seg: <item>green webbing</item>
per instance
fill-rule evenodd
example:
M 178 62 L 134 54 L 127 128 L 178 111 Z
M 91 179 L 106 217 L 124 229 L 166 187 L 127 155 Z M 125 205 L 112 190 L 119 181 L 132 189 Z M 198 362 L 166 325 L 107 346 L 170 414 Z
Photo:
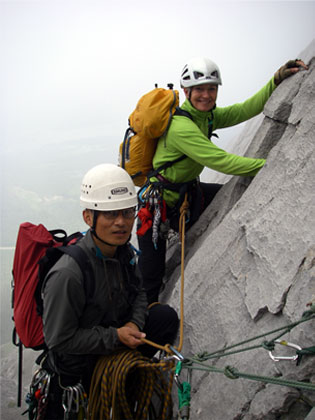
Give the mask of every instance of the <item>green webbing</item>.
M 188 419 L 189 417 L 189 411 L 191 395 L 190 393 L 191 391 L 191 387 L 190 383 L 186 382 L 183 382 L 181 388 L 178 388 L 179 409 L 179 413 L 180 413 L 182 419 Z
M 240 372 L 235 368 L 228 366 L 222 369 L 213 366 L 209 366 L 197 361 L 188 358 L 183 361 L 183 367 L 193 370 L 197 370 L 206 371 L 225 374 L 228 378 L 233 379 L 243 378 L 262 382 L 291 387 L 315 391 L 315 384 L 306 382 L 282 379 L 274 377 L 263 376 L 244 373 L 245 372 Z M 193 361 L 194 365 L 191 363 Z M 200 366 L 193 366 L 198 365 Z
M 300 349 L 302 350 L 297 350 L 296 353 L 298 354 L 297 365 L 299 365 L 301 361 L 303 355 L 304 356 L 315 356 L 315 346 L 311 346 L 311 347 Z
M 274 342 L 285 334 L 289 332 L 296 326 L 302 323 L 310 320 L 315 318 L 315 314 L 313 308 L 312 310 L 305 312 L 300 320 L 290 324 L 273 330 L 269 332 L 258 335 L 254 337 L 218 350 L 214 352 L 210 353 L 205 352 L 197 355 L 193 358 L 189 359 L 193 362 L 198 361 L 205 361 L 214 358 L 220 358 L 225 356 L 255 349 L 262 347 L 270 351 L 273 350 Z M 281 331 L 283 331 L 271 340 L 243 349 L 226 352 L 226 351 L 251 342 L 269 335 L 274 334 Z M 311 308 L 315 307 L 313 304 Z
M 187 382 L 183 382 L 182 385 L 182 389 L 179 388 L 178 394 L 179 400 L 179 408 L 181 408 L 184 406 L 190 406 L 190 398 L 191 385 Z
M 181 383 L 177 381 L 178 389 L 179 411 L 180 416 L 182 420 L 186 420 L 189 419 L 190 401 L 191 397 L 190 393 L 191 389 L 191 387 L 190 383 L 186 382 Z M 180 374 L 182 369 L 182 365 L 183 361 L 179 360 L 176 365 L 175 371 L 175 375 L 178 377 Z
M 315 385 L 314 383 L 283 379 L 272 377 L 251 374 L 240 372 L 235 368 L 227 366 L 223 369 L 218 368 L 204 364 L 205 361 L 212 358 L 218 358 L 229 355 L 255 349 L 261 347 L 269 351 L 274 350 L 275 341 L 285 334 L 291 331 L 297 325 L 315 318 L 315 304 L 312 304 L 310 310 L 303 313 L 302 317 L 300 320 L 290 324 L 256 336 L 241 342 L 211 353 L 203 353 L 191 358 L 186 358 L 176 367 L 178 368 L 177 373 L 179 374 L 182 367 L 184 367 L 189 370 L 199 370 L 220 373 L 224 373 L 229 379 L 245 378 L 262 382 L 308 390 L 315 391 Z M 277 332 L 282 332 L 269 341 L 265 341 L 257 345 L 243 349 L 226 352 L 226 351 L 266 336 L 272 334 L 279 333 Z M 296 351 L 299 357 L 297 362 L 299 363 L 303 355 L 315 355 L 315 346 L 305 348 Z

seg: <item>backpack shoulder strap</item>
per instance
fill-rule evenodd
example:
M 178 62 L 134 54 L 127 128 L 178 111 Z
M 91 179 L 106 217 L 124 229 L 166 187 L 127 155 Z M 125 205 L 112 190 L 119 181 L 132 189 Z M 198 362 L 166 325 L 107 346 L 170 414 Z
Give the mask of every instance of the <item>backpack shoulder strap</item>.
M 192 115 L 187 111 L 182 109 L 183 108 L 177 107 L 175 111 L 174 115 L 183 116 L 184 116 L 192 120 L 193 121 Z
M 80 246 L 75 244 L 67 246 L 63 246 L 56 248 L 60 251 L 72 257 L 76 261 L 80 268 L 83 274 L 84 284 L 83 284 L 87 300 L 87 303 L 90 303 L 94 294 L 95 288 L 95 282 L 94 275 L 91 263 L 86 253 Z
M 219 136 L 215 133 L 213 133 L 213 110 L 211 110 L 211 118 L 208 119 L 208 139 L 211 139 L 212 136 L 217 137 Z M 175 112 L 174 115 L 177 115 L 184 116 L 192 120 L 193 121 L 192 115 L 187 111 L 182 109 L 179 107 L 177 107 Z

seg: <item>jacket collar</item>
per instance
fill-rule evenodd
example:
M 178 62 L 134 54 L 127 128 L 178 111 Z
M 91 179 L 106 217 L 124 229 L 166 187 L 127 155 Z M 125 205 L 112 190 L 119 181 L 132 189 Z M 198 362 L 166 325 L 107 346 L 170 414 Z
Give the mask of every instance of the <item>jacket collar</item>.
M 85 241 L 86 241 L 88 246 L 93 252 L 96 257 L 101 259 L 108 260 L 112 260 L 119 261 L 125 264 L 133 264 L 132 260 L 134 255 L 131 251 L 129 243 L 126 244 L 121 246 L 118 246 L 115 255 L 111 258 L 103 255 L 100 250 L 95 243 L 91 232 L 90 229 L 86 232 L 85 238 L 86 237 Z
M 182 105 L 181 108 L 184 110 L 188 111 L 192 116 L 194 120 L 194 121 L 198 121 L 203 122 L 206 120 L 211 119 L 212 115 L 213 109 L 209 111 L 200 111 L 198 110 L 194 107 L 192 105 L 188 99 L 186 99 Z

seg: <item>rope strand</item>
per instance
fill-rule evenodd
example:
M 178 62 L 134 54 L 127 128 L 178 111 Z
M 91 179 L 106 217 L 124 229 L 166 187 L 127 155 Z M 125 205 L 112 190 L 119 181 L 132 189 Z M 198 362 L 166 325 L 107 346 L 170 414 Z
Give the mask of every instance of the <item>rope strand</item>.
M 169 361 L 152 362 L 147 358 L 142 356 L 140 352 L 132 350 L 125 350 L 99 359 L 96 365 L 92 379 L 90 390 L 90 398 L 88 412 L 88 420 L 98 420 L 101 418 L 104 420 L 117 420 L 121 418 L 138 419 L 146 418 L 151 406 L 152 397 L 155 393 L 160 401 L 161 407 L 157 417 L 162 420 L 167 420 L 171 419 L 172 413 L 172 402 L 171 395 L 173 375 L 170 371 L 174 366 L 173 360 Z M 164 376 L 166 370 L 168 378 L 167 381 Z

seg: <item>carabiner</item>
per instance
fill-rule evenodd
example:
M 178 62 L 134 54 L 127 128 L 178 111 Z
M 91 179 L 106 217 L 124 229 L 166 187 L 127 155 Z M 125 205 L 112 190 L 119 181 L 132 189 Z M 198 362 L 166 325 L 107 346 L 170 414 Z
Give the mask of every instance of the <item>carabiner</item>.
M 176 384 L 181 391 L 183 390 L 183 386 L 179 379 L 179 376 L 181 372 L 182 366 L 182 360 L 179 360 L 177 363 L 174 376 L 174 380 Z M 175 357 L 178 358 L 178 356 Z
M 169 346 L 170 350 L 174 353 L 173 357 L 179 361 L 181 361 L 185 360 L 184 356 L 177 350 L 172 346 Z
M 299 356 L 296 354 L 292 356 L 274 356 L 272 353 L 272 351 L 269 351 L 269 354 L 272 360 L 275 361 L 286 360 L 290 360 L 294 361 L 298 359 Z M 295 344 L 288 342 L 285 340 L 279 340 L 279 339 L 274 341 L 275 344 L 281 344 L 281 345 L 296 349 L 297 350 L 301 350 L 301 347 Z

